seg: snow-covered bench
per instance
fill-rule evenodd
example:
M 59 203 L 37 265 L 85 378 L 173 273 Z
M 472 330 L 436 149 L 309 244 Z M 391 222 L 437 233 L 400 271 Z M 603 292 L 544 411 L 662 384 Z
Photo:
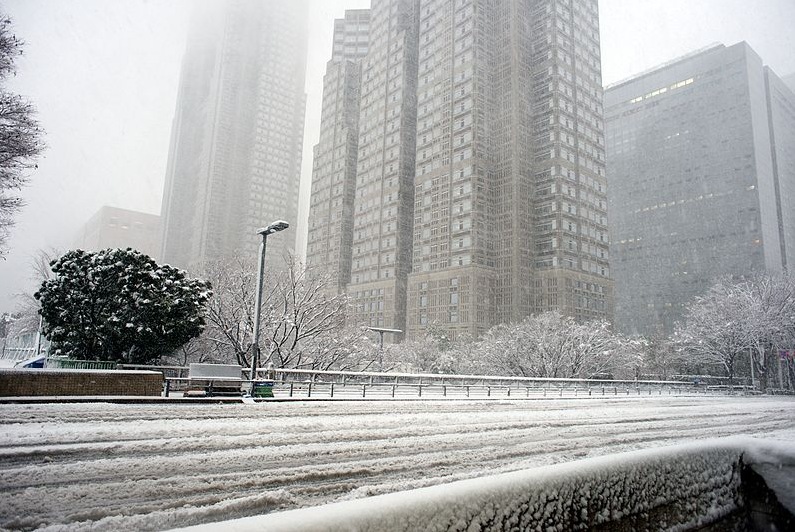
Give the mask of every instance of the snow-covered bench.
M 215 396 L 219 395 L 236 396 L 241 396 L 242 372 L 242 367 L 238 365 L 191 363 L 189 368 L 188 383 L 184 392 L 184 396 Z

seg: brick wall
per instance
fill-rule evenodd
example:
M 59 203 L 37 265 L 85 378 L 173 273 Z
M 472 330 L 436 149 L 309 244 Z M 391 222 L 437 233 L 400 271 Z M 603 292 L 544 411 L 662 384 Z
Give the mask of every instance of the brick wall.
M 9 397 L 40 396 L 160 396 L 163 385 L 163 376 L 160 372 L 144 371 L 41 369 L 0 369 L 0 396 Z

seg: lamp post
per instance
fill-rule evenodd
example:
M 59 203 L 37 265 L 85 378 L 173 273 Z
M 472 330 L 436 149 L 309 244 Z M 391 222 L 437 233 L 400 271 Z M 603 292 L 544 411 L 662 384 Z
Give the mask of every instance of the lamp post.
M 379 333 L 379 370 L 383 370 L 383 347 L 384 333 L 401 334 L 403 330 L 374 327 L 367 327 L 368 330 Z
M 259 260 L 257 282 L 254 318 L 253 341 L 253 349 L 250 380 L 251 378 L 252 396 L 254 391 L 254 383 L 260 355 L 259 341 L 260 329 L 260 321 L 262 300 L 263 282 L 267 236 L 273 233 L 281 231 L 289 227 L 288 222 L 279 220 L 272 223 L 256 232 L 262 236 L 259 253 Z

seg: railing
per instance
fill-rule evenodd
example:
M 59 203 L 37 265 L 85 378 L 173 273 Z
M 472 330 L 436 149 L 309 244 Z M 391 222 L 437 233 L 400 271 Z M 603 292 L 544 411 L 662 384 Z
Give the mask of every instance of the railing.
M 164 365 L 160 366 L 132 364 L 117 364 L 117 369 L 126 370 L 140 370 L 159 371 L 167 378 L 187 378 L 189 370 L 189 366 L 182 366 Z
M 258 370 L 257 382 L 272 381 L 274 398 L 406 399 L 417 398 L 501 399 L 544 398 L 602 398 L 625 396 L 713 395 L 749 394 L 750 386 L 710 386 L 702 384 L 660 380 L 652 381 L 515 377 L 498 376 L 367 372 L 323 371 L 292 369 Z M 165 379 L 166 394 L 185 390 L 192 381 L 182 375 Z M 242 378 L 241 391 L 251 391 L 252 381 Z M 141 369 L 155 369 L 155 367 L 135 366 Z
M 274 383 L 273 392 L 276 398 L 477 398 L 493 399 L 553 397 L 600 397 L 709 394 L 716 395 L 750 394 L 758 392 L 752 387 L 742 384 L 727 384 L 714 377 L 693 382 L 678 380 L 632 380 L 523 377 L 477 375 L 427 374 L 383 372 L 326 371 L 306 369 L 258 369 L 256 382 L 268 381 Z M 188 366 L 126 364 L 104 361 L 73 360 L 48 356 L 47 367 L 70 369 L 107 369 L 159 371 L 164 375 L 164 395 L 185 390 L 191 382 Z M 241 393 L 251 390 L 252 384 L 247 367 L 241 370 Z
M 403 384 L 435 384 L 468 385 L 519 386 L 523 384 L 533 387 L 549 384 L 571 387 L 579 385 L 619 386 L 652 385 L 679 385 L 688 384 L 681 381 L 665 380 L 642 380 L 600 379 L 534 377 L 487 375 L 448 374 L 429 374 L 382 372 L 327 371 L 303 369 L 277 369 L 272 371 L 276 380 L 286 381 L 295 380 L 317 382 Z M 269 370 L 262 369 L 257 372 L 258 378 L 267 378 Z
M 754 393 L 748 386 L 725 387 L 721 386 L 699 386 L 680 383 L 651 385 L 640 382 L 635 386 L 598 386 L 580 385 L 566 386 L 553 383 L 536 386 L 524 386 L 452 384 L 370 383 L 301 381 L 297 380 L 286 381 L 275 380 L 272 391 L 275 398 L 393 399 L 430 398 L 488 399 L 569 398 L 599 398 L 641 396 L 722 395 L 729 395 Z M 166 377 L 166 395 L 184 390 L 191 383 L 191 379 Z M 251 390 L 251 380 L 241 380 L 241 394 Z
M 117 369 L 117 362 L 103 361 L 80 360 L 52 357 L 47 357 L 45 367 L 59 369 L 98 369 L 113 370 Z
M 7 346 L 3 348 L 2 358 L 8 360 L 27 360 L 34 357 L 36 353 L 35 348 L 31 347 L 7 347 Z

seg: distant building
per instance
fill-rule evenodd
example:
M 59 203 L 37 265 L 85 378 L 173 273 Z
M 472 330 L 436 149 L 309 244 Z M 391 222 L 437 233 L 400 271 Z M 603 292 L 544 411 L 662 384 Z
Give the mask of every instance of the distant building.
M 791 73 L 783 78 L 784 83 L 794 92 L 795 92 L 795 73 Z
M 358 113 L 341 114 L 344 91 L 340 76 L 326 78 L 320 143 L 316 149 L 307 260 L 314 265 L 327 264 L 338 272 L 360 322 L 406 331 L 409 337 L 419 337 L 431 326 L 444 329 L 451 339 L 463 334 L 475 336 L 497 324 L 552 309 L 584 319 L 610 318 L 612 289 L 608 264 L 607 208 L 597 1 L 593 0 L 480 2 L 472 0 L 381 0 L 372 2 L 366 55 L 353 59 L 360 68 L 359 94 L 349 88 L 359 102 Z M 358 119 L 358 145 L 351 148 L 352 120 Z M 353 223 L 334 218 L 351 211 Z
M 109 248 L 132 248 L 151 257 L 157 261 L 160 255 L 160 239 L 161 233 L 160 216 L 136 211 L 107 206 L 103 206 L 80 229 L 76 235 L 72 244 L 73 248 L 88 251 L 97 251 Z
M 668 334 L 694 297 L 705 292 L 720 275 L 742 276 L 761 271 L 779 271 L 795 260 L 795 103 L 795 96 L 744 41 L 733 46 L 713 46 L 607 88 L 605 102 L 612 266 L 616 297 L 615 318 L 617 328 L 624 333 Z
M 255 230 L 282 218 L 291 224 L 291 229 L 268 240 L 268 260 L 271 267 L 284 268 L 283 253 L 295 251 L 297 215 L 305 104 L 304 90 L 307 40 L 307 0 L 230 0 L 195 3 L 182 68 L 162 206 L 163 224 L 162 258 L 165 262 L 188 269 L 199 269 L 204 263 L 240 254 L 255 257 L 260 240 Z

